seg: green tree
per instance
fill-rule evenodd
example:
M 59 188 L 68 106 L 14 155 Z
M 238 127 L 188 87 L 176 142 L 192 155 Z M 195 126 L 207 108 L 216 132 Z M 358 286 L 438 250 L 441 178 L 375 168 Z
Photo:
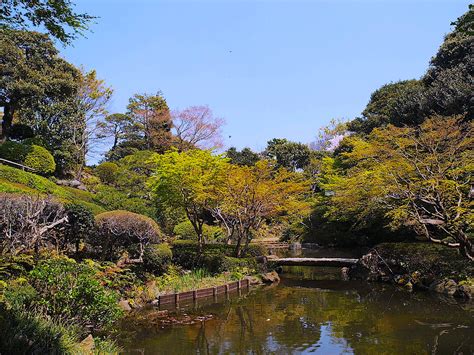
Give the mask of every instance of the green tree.
M 230 159 L 230 163 L 238 165 L 242 165 L 251 166 L 256 164 L 260 159 L 259 154 L 254 152 L 248 147 L 244 148 L 239 152 L 235 147 L 232 147 L 227 150 L 225 154 L 228 159 Z
M 288 141 L 287 139 L 280 139 L 276 138 L 271 140 L 267 143 L 267 147 L 263 154 L 265 157 L 276 161 L 278 167 L 284 167 L 291 171 L 295 171 L 303 169 L 309 163 L 311 155 L 311 151 L 307 145 L 301 143 Z
M 68 98 L 74 98 L 77 93 L 80 73 L 76 68 L 61 58 L 57 50 L 47 35 L 35 32 L 0 29 L 0 56 L 2 60 L 0 71 L 0 104 L 3 108 L 2 129 L 1 138 L 9 137 L 9 131 L 16 113 L 21 108 L 28 108 L 34 112 L 43 104 L 62 101 Z
M 195 230 L 200 249 L 204 243 L 203 226 L 206 220 L 204 214 L 217 204 L 216 196 L 217 191 L 223 182 L 224 172 L 227 165 L 227 160 L 218 155 L 216 156 L 209 151 L 195 150 L 190 150 L 179 153 L 175 151 L 160 155 L 155 155 L 152 159 L 157 167 L 154 174 L 150 180 L 150 185 L 158 203 L 167 207 L 183 210 Z
M 3 10 L 0 13 L 0 27 L 8 27 L 18 29 L 28 29 L 32 26 L 39 27 L 43 26 L 48 32 L 52 36 L 56 38 L 65 44 L 68 44 L 79 35 L 82 35 L 88 28 L 88 24 L 96 17 L 83 13 L 77 13 L 73 11 L 74 4 L 69 0 L 3 0 L 1 5 Z

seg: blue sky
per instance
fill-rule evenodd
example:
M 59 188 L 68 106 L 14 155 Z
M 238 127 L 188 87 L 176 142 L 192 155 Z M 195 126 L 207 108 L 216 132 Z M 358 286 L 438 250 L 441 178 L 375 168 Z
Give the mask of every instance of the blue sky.
M 370 93 L 385 83 L 404 79 L 419 78 L 426 70 L 430 57 L 435 54 L 445 34 L 450 31 L 450 23 L 467 10 L 469 1 L 452 0 L 426 1 L 411 0 L 383 1 L 370 0 L 350 1 L 335 0 L 319 1 L 228 1 L 76 0 L 77 9 L 100 17 L 85 38 L 77 39 L 72 46 L 62 50 L 62 55 L 75 64 L 94 70 L 115 90 L 110 112 L 124 112 L 129 97 L 137 92 L 153 93 L 161 89 L 171 108 L 182 108 L 192 105 L 208 104 L 216 115 L 226 118 L 227 123 L 224 129 L 226 146 L 248 147 L 258 150 L 263 149 L 269 139 L 279 137 L 306 143 L 313 140 L 321 126 L 326 125 L 331 118 L 352 118 L 360 114 L 370 97 Z

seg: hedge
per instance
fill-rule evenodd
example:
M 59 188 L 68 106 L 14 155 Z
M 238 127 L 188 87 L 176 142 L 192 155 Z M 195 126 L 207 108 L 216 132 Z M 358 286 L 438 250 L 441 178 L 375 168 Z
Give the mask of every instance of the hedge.
M 44 175 L 50 175 L 54 172 L 56 168 L 56 164 L 54 158 L 50 152 L 46 148 L 36 145 L 32 145 L 31 150 L 27 155 L 24 161 L 24 165 L 25 165 L 33 169 L 38 173 Z

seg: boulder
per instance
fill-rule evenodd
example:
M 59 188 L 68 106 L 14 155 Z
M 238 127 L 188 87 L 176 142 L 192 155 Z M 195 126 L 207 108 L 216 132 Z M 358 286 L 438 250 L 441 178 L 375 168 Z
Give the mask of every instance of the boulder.
M 455 297 L 459 297 L 467 299 L 474 299 L 474 285 L 463 285 L 459 286 L 454 294 Z
M 429 287 L 430 290 L 435 292 L 440 293 L 447 295 L 452 296 L 455 294 L 458 289 L 458 285 L 457 284 L 454 280 L 450 279 L 442 279 L 444 280 L 439 280 L 432 283 Z
M 128 301 L 123 299 L 121 300 L 120 300 L 118 304 L 121 309 L 128 312 L 129 311 L 133 310 L 132 309 Z
M 277 272 L 276 271 L 272 271 L 272 272 L 261 274 L 262 281 L 267 284 L 275 283 L 280 281 L 280 278 Z
M 83 354 L 93 354 L 94 352 L 95 346 L 95 342 L 93 337 L 90 333 L 86 338 L 82 340 L 80 344 L 81 352 Z
M 258 285 L 262 283 L 262 282 L 258 277 L 252 276 L 246 276 L 245 279 L 249 280 L 249 284 L 252 285 Z

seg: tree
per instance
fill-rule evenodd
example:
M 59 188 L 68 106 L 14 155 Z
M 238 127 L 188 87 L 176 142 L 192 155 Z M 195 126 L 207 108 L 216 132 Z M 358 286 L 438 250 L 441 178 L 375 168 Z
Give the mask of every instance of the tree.
M 0 195 L 0 236 L 1 252 L 15 254 L 22 252 L 33 251 L 37 254 L 41 247 L 45 246 L 48 242 L 55 241 L 56 247 L 60 244 L 56 237 L 57 228 L 68 221 L 68 217 L 62 205 L 50 199 L 46 199 L 24 195 L 16 195 L 4 193 Z
M 227 150 L 225 154 L 228 159 L 230 159 L 230 163 L 238 165 L 242 165 L 251 166 L 260 160 L 260 155 L 254 152 L 249 148 L 243 148 L 240 152 L 234 147 L 232 147 Z
M 309 163 L 311 155 L 311 151 L 307 145 L 301 143 L 288 141 L 287 139 L 278 139 L 276 138 L 271 140 L 267 143 L 267 147 L 263 154 L 267 158 L 275 160 L 278 167 L 284 167 L 291 171 L 295 171 L 303 169 Z
M 458 248 L 462 254 L 473 260 L 474 252 L 472 241 L 468 236 L 472 232 L 474 218 L 470 194 L 472 183 L 471 179 L 473 170 L 472 161 L 474 141 L 474 123 L 464 121 L 462 116 L 444 117 L 437 116 L 427 120 L 421 126 L 399 128 L 392 126 L 382 129 L 375 129 L 366 140 L 355 137 L 352 140 L 353 150 L 342 154 L 345 158 L 353 161 L 352 167 L 341 174 L 335 171 L 324 186 L 326 190 L 332 191 L 334 195 L 331 199 L 332 208 L 328 215 L 340 220 L 342 215 L 354 219 L 354 223 L 369 220 L 382 211 L 389 220 L 392 228 L 409 227 L 421 237 L 432 242 Z
M 88 23 L 96 18 L 85 13 L 77 13 L 73 11 L 74 4 L 69 0 L 37 0 L 33 1 L 29 0 L 2 0 L 2 10 L 0 13 L 0 28 L 10 27 L 16 29 L 29 29 L 31 26 L 40 27 L 44 26 L 50 35 L 56 38 L 65 44 L 68 44 L 79 35 L 82 35 L 88 28 Z
M 99 139 L 106 138 L 112 138 L 113 142 L 112 146 L 110 150 L 115 150 L 118 144 L 127 139 L 129 139 L 129 135 L 133 132 L 133 121 L 127 114 L 116 113 L 105 117 L 104 121 L 98 122 L 98 129 L 97 136 Z
M 113 94 L 113 90 L 105 84 L 104 80 L 98 79 L 95 70 L 85 72 L 82 68 L 80 80 L 78 84 L 78 92 L 77 96 L 78 104 L 78 109 L 84 118 L 73 121 L 72 132 L 72 141 L 76 148 L 77 155 L 77 170 L 76 177 L 80 178 L 87 156 L 91 149 L 98 141 L 101 137 L 99 133 L 104 119 L 108 115 L 107 107 Z
M 127 114 L 132 120 L 141 138 L 143 139 L 144 149 L 150 149 L 162 153 L 171 148 L 172 144 L 172 135 L 171 130 L 172 126 L 172 122 L 168 106 L 160 91 L 154 95 L 142 94 L 136 94 L 130 99 L 127 108 Z
M 301 174 L 290 172 L 282 167 L 275 172 L 274 165 L 267 161 L 263 160 L 258 162 L 253 166 L 244 166 L 230 165 L 226 171 L 224 185 L 218 189 L 217 204 L 212 209 L 213 214 L 226 228 L 228 237 L 234 238 L 236 243 L 235 254 L 239 258 L 247 248 L 250 242 L 255 234 L 266 220 L 273 219 L 289 219 L 304 216 L 308 211 L 308 204 L 302 199 L 309 191 L 309 185 L 303 178 Z
M 1 60 L 0 75 L 0 104 L 3 108 L 2 127 L 1 138 L 7 138 L 14 118 L 18 110 L 22 108 L 35 112 L 42 103 L 50 104 L 59 100 L 63 101 L 68 98 L 74 98 L 77 93 L 80 74 L 76 68 L 58 56 L 58 52 L 51 41 L 46 35 L 35 32 L 0 29 L 0 56 Z
M 177 146 L 179 150 L 184 150 L 196 148 L 205 149 L 213 149 L 223 147 L 221 130 L 222 126 L 225 122 L 222 118 L 215 117 L 211 109 L 207 106 L 192 106 L 180 111 L 176 110 L 171 113 L 172 120 L 175 133 L 175 137 L 177 141 Z
M 339 119 L 331 119 L 330 123 L 327 126 L 320 128 L 316 141 L 315 141 L 310 144 L 310 148 L 315 151 L 334 151 L 337 147 L 343 138 L 348 135 L 347 128 L 347 122 Z
M 155 174 L 150 178 L 150 185 L 158 203 L 166 207 L 182 210 L 190 221 L 196 233 L 200 250 L 201 250 L 204 243 L 203 228 L 205 221 L 205 213 L 215 206 L 217 202 L 216 197 L 216 191 L 223 182 L 224 173 L 227 163 L 223 157 L 212 155 L 210 151 L 194 150 L 190 150 L 179 153 L 176 151 L 169 152 L 162 155 L 155 155 L 152 159 L 156 166 Z

